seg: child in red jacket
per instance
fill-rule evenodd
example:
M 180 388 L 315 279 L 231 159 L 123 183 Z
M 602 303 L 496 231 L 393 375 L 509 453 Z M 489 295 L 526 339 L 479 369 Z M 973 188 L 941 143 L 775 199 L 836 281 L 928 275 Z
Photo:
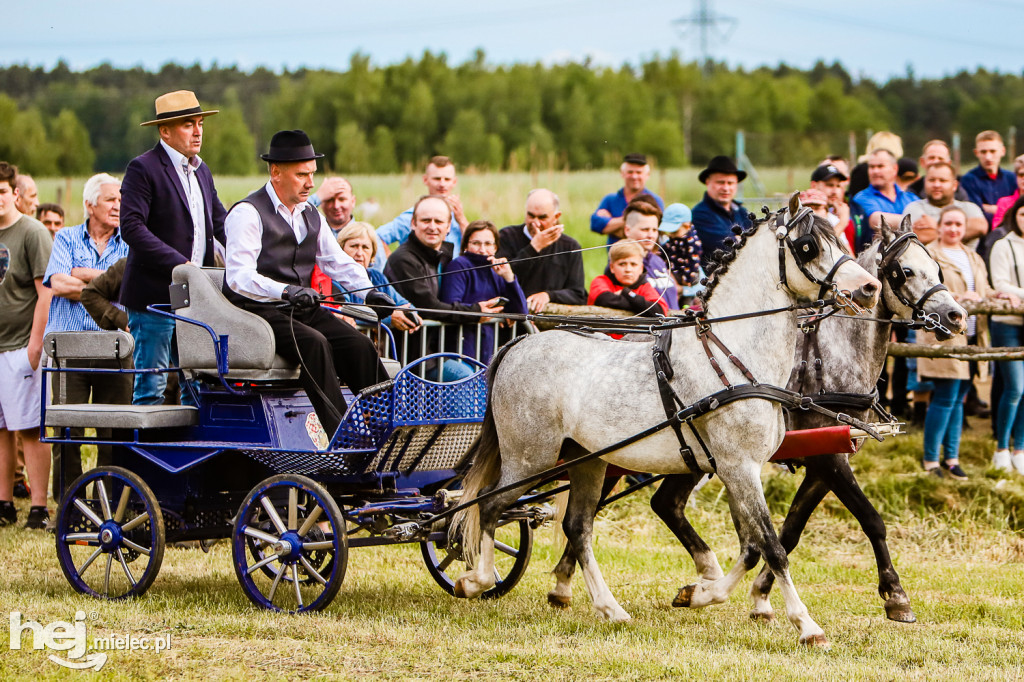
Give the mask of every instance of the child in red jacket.
M 657 316 L 667 314 L 668 305 L 647 280 L 643 262 L 645 250 L 638 242 L 622 240 L 613 245 L 609 251 L 609 265 L 604 274 L 595 278 L 590 285 L 588 304 L 629 311 L 639 316 Z

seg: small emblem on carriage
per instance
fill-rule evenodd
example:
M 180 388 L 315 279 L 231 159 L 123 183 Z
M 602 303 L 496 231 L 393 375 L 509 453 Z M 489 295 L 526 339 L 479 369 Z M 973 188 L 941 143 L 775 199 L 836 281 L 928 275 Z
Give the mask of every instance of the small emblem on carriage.
M 329 444 L 329 438 L 318 417 L 315 412 L 310 412 L 307 416 L 305 424 L 306 431 L 315 447 L 319 450 L 325 450 Z

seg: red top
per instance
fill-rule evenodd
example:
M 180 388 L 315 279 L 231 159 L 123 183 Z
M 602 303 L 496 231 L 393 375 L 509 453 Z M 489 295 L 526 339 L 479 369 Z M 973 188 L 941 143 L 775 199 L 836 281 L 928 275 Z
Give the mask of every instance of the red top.
M 620 294 L 624 287 L 615 283 L 606 275 L 600 275 L 593 280 L 591 284 L 587 302 L 588 305 L 594 305 L 597 297 L 604 293 L 609 292 L 615 294 Z M 645 282 L 635 290 L 636 294 L 653 303 L 656 302 L 661 308 L 662 313 L 667 315 L 669 311 L 668 307 L 665 301 L 649 282 Z

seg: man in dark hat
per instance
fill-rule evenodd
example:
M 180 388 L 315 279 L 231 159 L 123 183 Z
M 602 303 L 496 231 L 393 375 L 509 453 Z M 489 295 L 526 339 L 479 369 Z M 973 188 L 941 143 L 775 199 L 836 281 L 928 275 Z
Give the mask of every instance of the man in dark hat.
M 300 130 L 279 131 L 272 137 L 269 153 L 260 156 L 269 164 L 270 182 L 233 206 L 226 219 L 225 295 L 237 305 L 256 314 L 271 323 L 278 355 L 301 366 L 300 380 L 324 429 L 333 436 L 346 409 L 338 377 L 355 393 L 388 377 L 370 339 L 319 306 L 317 293 L 310 287 L 314 265 L 348 290 L 362 290 L 360 297 L 372 286 L 365 269 L 343 251 L 316 209 L 308 203 L 320 154 L 316 154 L 307 134 Z M 280 308 L 281 300 L 292 303 L 292 310 Z
M 639 153 L 630 153 L 625 156 L 620 167 L 620 173 L 623 179 L 623 187 L 616 192 L 606 195 L 591 218 L 591 230 L 599 234 L 607 234 L 609 245 L 624 237 L 624 221 L 622 217 L 626 208 L 633 199 L 642 194 L 646 194 L 652 197 L 663 212 L 664 206 L 663 200 L 644 186 L 650 175 L 650 167 L 646 155 Z
M 140 125 L 158 127 L 160 140 L 155 147 L 130 162 L 125 172 L 121 189 L 121 236 L 129 248 L 119 301 L 128 310 L 129 330 L 135 340 L 134 363 L 135 368 L 166 368 L 177 363 L 177 352 L 174 342 L 175 320 L 147 311 L 147 305 L 169 303 L 169 288 L 173 267 L 188 262 L 209 266 L 214 266 L 215 241 L 223 244 L 225 210 L 217 195 L 210 170 L 198 155 L 202 146 L 204 118 L 219 112 L 202 110 L 194 92 L 176 91 L 158 97 L 155 102 L 156 118 Z M 133 404 L 163 404 L 167 373 L 144 373 L 135 375 Z
M 735 224 L 747 229 L 752 224 L 748 213 L 739 202 L 734 199 L 738 186 L 747 176 L 746 172 L 738 169 L 728 156 L 715 156 L 698 176 L 699 181 L 706 185 L 706 191 L 702 199 L 692 210 L 692 221 L 703 246 L 702 266 L 706 268 L 714 251 L 723 247 L 724 240 L 732 234 L 732 228 Z

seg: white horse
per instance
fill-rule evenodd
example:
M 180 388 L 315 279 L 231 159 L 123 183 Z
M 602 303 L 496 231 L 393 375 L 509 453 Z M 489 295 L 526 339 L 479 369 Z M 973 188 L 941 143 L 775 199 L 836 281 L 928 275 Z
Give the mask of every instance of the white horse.
M 650 344 L 615 341 L 604 336 L 552 330 L 504 347 L 490 367 L 491 394 L 482 432 L 471 451 L 473 462 L 464 482 L 464 502 L 497 487 L 514 486 L 460 512 L 452 525 L 453 538 L 461 541 L 470 569 L 458 579 L 456 595 L 475 598 L 494 584 L 494 529 L 501 514 L 529 485 L 514 485 L 552 466 L 613 445 L 665 420 Z M 707 353 L 713 354 L 728 384 L 743 385 L 751 373 L 760 385 L 785 386 L 793 368 L 797 329 L 794 305 L 837 287 L 870 307 L 878 301 L 880 282 L 843 254 L 828 223 L 800 207 L 794 195 L 789 214 L 797 216 L 787 224 L 767 219 L 738 236 L 736 248 L 710 276 L 707 318 L 738 316 L 778 309 L 784 312 L 712 323 L 716 335 L 749 372 L 742 372 L 719 347 L 706 350 L 695 326 L 672 330 L 672 390 L 688 405 L 723 389 L 723 380 L 712 367 Z M 698 586 L 693 597 L 694 607 L 718 602 L 763 555 L 784 594 L 787 614 L 806 645 L 827 645 L 827 639 L 800 599 L 790 579 L 786 554 L 774 531 L 760 481 L 760 470 L 780 444 L 786 431 L 779 403 L 758 397 L 725 404 L 679 430 L 687 447 L 709 462 L 712 457 L 727 488 L 742 554 L 730 574 Z M 675 430 L 666 428 L 639 441 L 570 468 L 571 494 L 563 527 L 579 563 L 596 612 L 613 622 L 630 619 L 608 588 L 592 553 L 592 524 L 607 464 L 653 473 L 693 473 L 684 460 Z

